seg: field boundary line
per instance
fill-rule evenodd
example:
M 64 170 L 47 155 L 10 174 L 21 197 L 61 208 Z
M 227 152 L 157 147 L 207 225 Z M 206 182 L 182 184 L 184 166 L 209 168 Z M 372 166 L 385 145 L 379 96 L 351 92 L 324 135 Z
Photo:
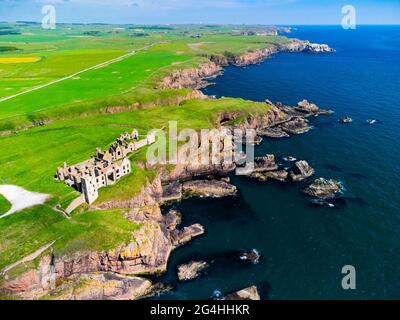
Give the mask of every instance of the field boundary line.
M 109 65 L 113 63 L 121 61 L 135 54 L 139 51 L 141 51 L 149 48 L 159 43 L 155 43 L 150 45 L 149 45 L 130 52 L 123 55 L 101 63 L 94 66 L 89 67 L 59 79 L 54 80 L 48 83 L 37 86 L 29 89 L 22 92 L 17 93 L 10 96 L 6 97 L 0 99 L 0 103 L 17 97 L 37 90 L 44 88 L 63 81 L 70 79 L 79 75 L 85 72 L 104 67 Z

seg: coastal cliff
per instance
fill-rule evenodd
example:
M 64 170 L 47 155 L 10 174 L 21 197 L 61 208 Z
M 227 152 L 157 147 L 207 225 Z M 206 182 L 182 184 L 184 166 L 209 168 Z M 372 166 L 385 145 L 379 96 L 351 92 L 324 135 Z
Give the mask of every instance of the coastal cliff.
M 331 48 L 326 44 L 322 44 L 312 43 L 310 41 L 304 40 L 293 39 L 292 41 L 286 44 L 282 45 L 278 45 L 278 51 L 289 52 L 299 52 L 320 53 L 325 53 L 334 52 L 335 50 Z
M 180 89 L 185 88 L 199 89 L 207 85 L 206 79 L 219 75 L 222 71 L 222 67 L 214 62 L 210 60 L 209 62 L 202 64 L 197 68 L 185 69 L 174 72 L 169 75 L 163 79 L 161 83 L 161 87 L 166 88 Z
M 195 224 L 179 229 L 180 214 L 174 211 L 162 216 L 160 206 L 165 199 L 165 189 L 163 185 L 190 180 L 208 174 L 226 175 L 236 168 L 235 164 L 204 165 L 196 163 L 185 165 L 177 165 L 170 171 L 163 170 L 157 178 L 142 188 L 141 193 L 126 200 L 117 200 L 105 202 L 91 208 L 100 210 L 117 208 L 127 210 L 126 218 L 141 225 L 139 229 L 132 233 L 131 242 L 121 244 L 112 250 L 79 252 L 69 255 L 56 255 L 50 252 L 41 257 L 37 268 L 32 268 L 16 278 L 8 279 L 2 286 L 2 291 L 8 295 L 15 295 L 27 299 L 35 299 L 44 297 L 72 299 L 135 299 L 160 289 L 160 285 L 154 285 L 148 280 L 131 276 L 145 274 L 157 274 L 165 271 L 171 251 L 206 231 L 201 225 Z M 214 58 L 198 68 L 177 71 L 162 80 L 161 86 L 171 88 L 200 88 L 207 84 L 206 79 L 220 74 L 223 65 L 230 64 L 241 66 L 259 62 L 278 51 L 302 52 L 328 52 L 325 47 L 315 47 L 296 40 L 288 44 L 255 51 L 232 58 Z M 260 134 L 276 128 L 279 132 L 301 133 L 307 125 L 303 118 L 317 112 L 310 103 L 299 104 L 296 109 L 289 111 L 289 107 L 265 101 L 269 108 L 264 114 L 250 115 L 240 121 L 235 128 L 254 129 Z M 227 184 L 217 183 L 215 188 L 210 188 L 205 181 L 186 184 L 186 192 L 196 195 L 215 194 L 223 196 L 227 194 L 234 195 L 237 189 Z M 237 119 L 238 113 L 226 111 L 217 116 L 215 126 L 225 126 L 226 121 Z M 199 91 L 195 90 L 190 93 L 190 98 L 202 98 L 206 97 Z M 120 112 L 119 107 L 108 107 L 104 112 L 109 113 Z M 81 289 L 78 293 L 75 287 L 79 284 Z M 105 287 L 113 288 L 106 292 Z M 180 192 L 185 192 L 183 185 Z
M 232 58 L 230 62 L 230 64 L 237 66 L 244 66 L 261 62 L 267 58 L 272 54 L 278 52 L 278 48 L 274 45 L 273 47 L 261 49 L 249 52 L 246 53 Z
M 131 279 L 131 275 L 156 274 L 165 272 L 170 254 L 177 247 L 204 233 L 204 229 L 199 223 L 179 228 L 181 217 L 180 213 L 173 211 L 163 215 L 160 205 L 166 201 L 178 201 L 187 196 L 207 196 L 219 197 L 236 195 L 237 189 L 226 180 L 214 178 L 198 178 L 211 175 L 218 177 L 225 176 L 237 168 L 235 163 L 205 164 L 198 162 L 191 162 L 187 164 L 179 164 L 172 168 L 163 168 L 157 177 L 142 188 L 140 193 L 125 200 L 113 200 L 91 206 L 92 210 L 125 209 L 125 218 L 140 226 L 131 236 L 131 240 L 116 246 L 113 250 L 76 252 L 68 255 L 58 255 L 49 251 L 41 257 L 37 268 L 31 269 L 16 278 L 8 279 L 2 286 L 3 294 L 14 295 L 27 299 L 35 299 L 47 296 L 54 298 L 99 298 L 126 299 L 128 294 L 132 298 L 137 298 L 162 289 L 159 285 L 146 282 L 147 280 L 137 278 Z M 234 111 L 225 111 L 215 116 L 215 127 L 223 127 L 228 131 L 236 128 L 254 129 L 258 132 L 264 132 L 272 128 L 286 128 L 291 123 L 290 131 L 295 132 L 299 121 L 299 133 L 304 131 L 302 119 L 308 116 L 327 112 L 304 100 L 288 111 L 290 107 L 266 101 L 265 113 L 251 114 L 229 127 L 226 121 L 235 120 L 242 115 Z M 110 274 L 119 278 L 111 283 L 120 282 L 122 290 L 115 289 L 110 296 L 106 296 L 101 288 L 109 285 Z M 83 293 L 76 293 L 72 287 L 81 282 L 85 283 Z M 89 288 L 97 283 L 93 296 L 88 295 Z M 100 274 L 100 278 L 93 277 L 93 273 Z
M 267 47 L 256 50 L 252 50 L 242 54 L 236 55 L 226 53 L 225 55 L 213 55 L 209 57 L 209 62 L 201 64 L 199 67 L 175 71 L 164 78 L 161 83 L 161 88 L 171 88 L 178 89 L 185 88 L 200 89 L 209 85 L 208 79 L 216 77 L 222 73 L 224 66 L 232 65 L 241 67 L 262 62 L 273 54 L 280 52 L 295 52 L 318 53 L 328 53 L 336 51 L 325 44 L 312 43 L 306 40 L 290 39 L 289 43 L 281 44 L 272 44 Z
M 1 292 L 5 295 L 16 295 L 25 299 L 38 299 L 46 296 L 56 299 L 60 297 L 79 299 L 134 299 L 165 289 L 161 284 L 153 284 L 148 280 L 137 277 L 132 278 L 131 275 L 158 274 L 165 272 L 170 254 L 176 248 L 188 242 L 194 237 L 203 234 L 206 230 L 199 224 L 195 224 L 182 228 L 178 227 L 181 221 L 181 215 L 174 210 L 162 216 L 159 204 L 162 194 L 161 181 L 158 176 L 154 181 L 143 188 L 141 193 L 131 199 L 124 202 L 109 202 L 98 206 L 98 208 L 124 208 L 129 209 L 126 214 L 126 218 L 139 225 L 139 229 L 131 234 L 131 242 L 122 244 L 111 250 L 78 252 L 68 255 L 57 255 L 52 252 L 45 254 L 41 257 L 37 268 L 31 269 L 13 279 L 8 279 L 2 286 Z M 110 296 L 100 289 L 118 283 Z M 75 294 L 73 288 L 79 282 L 81 289 L 85 287 L 84 293 Z

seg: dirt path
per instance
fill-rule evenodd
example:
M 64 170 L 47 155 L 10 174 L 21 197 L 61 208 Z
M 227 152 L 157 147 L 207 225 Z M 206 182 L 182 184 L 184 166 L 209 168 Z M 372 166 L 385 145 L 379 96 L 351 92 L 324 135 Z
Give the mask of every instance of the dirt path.
M 21 264 L 31 261 L 35 259 L 39 256 L 45 251 L 53 245 L 56 241 L 54 241 L 41 247 L 39 249 L 20 260 L 8 266 L 7 266 L 0 271 L 0 274 L 5 274 L 5 273 Z

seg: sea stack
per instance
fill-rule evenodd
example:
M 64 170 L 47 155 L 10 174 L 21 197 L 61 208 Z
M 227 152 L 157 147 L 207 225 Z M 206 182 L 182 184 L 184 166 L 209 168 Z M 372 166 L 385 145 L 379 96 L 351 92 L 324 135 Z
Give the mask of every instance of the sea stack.
M 256 286 L 252 286 L 247 288 L 246 288 L 229 294 L 224 297 L 223 300 L 260 300 L 260 296 L 259 294 Z
M 314 181 L 311 185 L 303 190 L 308 195 L 324 199 L 326 199 L 334 197 L 342 188 L 342 187 L 341 183 L 337 181 L 332 179 L 328 180 L 324 178 L 319 178 Z
M 296 162 L 293 168 L 290 172 L 290 176 L 294 182 L 299 182 L 304 180 L 312 176 L 315 172 L 313 168 L 309 165 L 307 161 L 302 160 Z
M 203 261 L 191 261 L 190 263 L 184 264 L 179 265 L 177 270 L 178 278 L 181 281 L 185 281 L 192 280 L 200 276 L 201 272 L 210 265 Z

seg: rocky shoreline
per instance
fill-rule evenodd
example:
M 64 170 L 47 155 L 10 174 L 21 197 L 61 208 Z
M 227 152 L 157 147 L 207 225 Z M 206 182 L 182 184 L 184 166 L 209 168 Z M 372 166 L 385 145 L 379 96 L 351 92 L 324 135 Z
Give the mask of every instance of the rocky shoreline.
M 141 225 L 140 229 L 132 234 L 132 242 L 104 252 L 78 252 L 69 256 L 56 256 L 50 252 L 41 258 L 38 268 L 30 270 L 15 279 L 8 281 L 2 286 L 4 293 L 13 295 L 17 294 L 25 299 L 49 296 L 53 298 L 66 297 L 97 299 L 111 299 L 126 298 L 128 293 L 134 299 L 166 288 L 158 284 L 149 284 L 146 279 L 131 281 L 131 275 L 158 274 L 165 272 L 170 254 L 176 248 L 188 242 L 194 237 L 199 236 L 206 231 L 199 223 L 180 228 L 181 214 L 175 211 L 171 211 L 163 215 L 161 211 L 161 205 L 193 196 L 206 197 L 217 197 L 236 196 L 237 188 L 230 183 L 226 176 L 238 167 L 235 163 L 204 164 L 193 162 L 189 164 L 178 164 L 171 170 L 163 170 L 157 178 L 143 189 L 139 195 L 127 200 L 105 202 L 91 208 L 100 210 L 118 208 L 127 210 L 126 218 Z M 282 126 L 294 120 L 326 112 L 313 105 L 304 102 L 296 107 L 303 115 L 287 113 L 289 107 L 267 101 L 269 108 L 265 114 L 250 116 L 235 127 L 223 127 L 227 130 L 238 128 L 251 128 L 261 132 L 277 126 Z M 312 175 L 314 170 L 304 161 L 295 162 L 292 172 L 283 170 L 276 164 L 274 155 L 267 156 L 255 159 L 255 171 L 248 176 L 264 181 L 270 179 L 285 181 L 291 177 L 293 181 L 300 181 Z M 117 274 L 123 289 L 110 296 L 99 291 L 89 289 L 94 282 L 105 284 L 110 274 Z M 96 292 L 91 296 L 78 294 L 74 288 L 76 284 L 89 277 L 93 273 L 103 274 L 104 278 L 87 280 L 84 292 Z M 51 287 L 52 281 L 64 283 L 62 293 L 60 287 Z M 225 118 L 236 116 L 228 112 L 220 116 Z M 131 286 L 137 282 L 137 291 Z
M 139 277 L 144 274 L 159 274 L 165 272 L 170 254 L 176 248 L 203 234 L 206 230 L 199 223 L 180 228 L 181 214 L 173 210 L 164 215 L 160 212 L 162 204 L 181 200 L 190 196 L 213 197 L 235 196 L 238 189 L 227 180 L 220 178 L 229 174 L 237 168 L 236 164 L 205 165 L 196 163 L 185 165 L 176 165 L 172 171 L 163 170 L 153 181 L 143 188 L 140 194 L 127 200 L 105 202 L 91 208 L 100 210 L 116 208 L 127 210 L 126 218 L 142 226 L 132 234 L 132 242 L 120 246 L 112 250 L 100 252 L 78 252 L 72 255 L 55 256 L 50 249 L 41 257 L 37 268 L 29 270 L 14 279 L 8 279 L 2 285 L 2 294 L 16 296 L 25 299 L 37 299 L 47 297 L 54 299 L 135 299 L 168 289 L 167 287 Z M 195 69 L 177 71 L 162 80 L 161 86 L 171 88 L 189 88 L 198 89 L 207 85 L 206 79 L 221 74 L 223 66 L 231 64 L 241 66 L 260 62 L 274 53 L 282 51 L 299 52 L 331 52 L 331 48 L 298 40 L 294 40 L 288 44 L 260 50 L 229 59 L 225 57 L 211 57 L 209 62 Z M 251 115 L 234 128 L 255 129 L 259 137 L 278 138 L 304 133 L 311 129 L 308 123 L 307 117 L 332 113 L 328 110 L 321 109 L 305 100 L 293 107 L 267 101 L 268 111 L 261 115 Z M 294 181 L 301 181 L 311 176 L 315 171 L 304 161 L 297 162 L 290 172 L 279 169 L 273 156 L 268 156 L 256 159 L 256 171 L 249 176 L 264 181 L 271 179 L 286 181 L 290 178 Z M 256 287 L 251 287 L 226 296 L 225 299 L 260 299 Z M 233 131 L 234 127 L 224 126 L 224 120 L 231 120 L 238 116 L 234 113 L 227 112 L 220 115 L 219 126 Z
M 276 45 L 272 45 L 269 47 L 251 51 L 237 56 L 217 55 L 213 55 L 210 57 L 208 62 L 201 64 L 198 68 L 185 69 L 176 71 L 165 77 L 160 84 L 161 88 L 169 88 L 180 89 L 185 88 L 200 89 L 210 85 L 209 80 L 217 77 L 223 73 L 223 67 L 231 65 L 239 67 L 260 63 L 271 56 L 273 54 L 281 52 L 288 52 L 323 53 L 331 53 L 336 51 L 325 44 L 318 44 L 296 39 L 291 39 L 290 43 Z

